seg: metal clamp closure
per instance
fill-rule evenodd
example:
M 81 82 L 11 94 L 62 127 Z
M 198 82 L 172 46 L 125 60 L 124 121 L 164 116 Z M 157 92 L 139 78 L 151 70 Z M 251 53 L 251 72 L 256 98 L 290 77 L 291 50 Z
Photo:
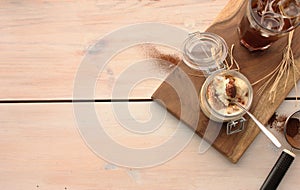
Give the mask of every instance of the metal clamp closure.
M 227 135 L 229 135 L 243 131 L 245 126 L 246 119 L 243 117 L 240 118 L 240 119 L 228 122 L 227 125 Z

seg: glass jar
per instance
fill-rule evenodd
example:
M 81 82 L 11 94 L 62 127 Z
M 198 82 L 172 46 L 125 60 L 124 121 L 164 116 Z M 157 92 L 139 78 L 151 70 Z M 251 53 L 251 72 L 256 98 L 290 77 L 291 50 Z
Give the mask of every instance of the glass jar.
M 188 38 L 184 41 L 183 46 L 183 60 L 186 65 L 193 69 L 197 70 L 201 70 L 205 76 L 208 76 L 217 70 L 221 70 L 227 68 L 223 61 L 226 59 L 228 52 L 228 48 L 226 43 L 224 39 L 217 35 L 213 33 L 206 32 L 200 33 L 202 32 L 197 32 L 190 34 Z
M 251 106 L 253 98 L 253 90 L 251 85 L 247 78 L 242 74 L 234 70 L 225 70 L 223 71 L 218 71 L 209 76 L 204 83 L 201 89 L 200 96 L 200 104 L 201 108 L 205 115 L 215 121 L 220 122 L 226 122 L 236 120 L 242 117 L 246 112 L 242 110 L 235 105 L 229 102 L 232 101 L 237 101 L 244 106 L 245 110 L 249 110 Z M 234 99 L 227 94 L 223 97 L 221 93 L 226 93 L 226 88 L 230 81 L 231 80 L 235 80 L 233 84 L 234 84 L 236 89 L 235 95 Z M 212 92 L 215 90 L 217 92 Z
M 245 76 L 239 72 L 232 70 L 221 70 L 215 72 L 207 78 L 202 87 L 200 93 L 200 105 L 201 109 L 206 116 L 211 119 L 217 122 L 227 122 L 227 134 L 235 133 L 243 130 L 245 120 L 242 116 L 246 113 L 232 102 L 235 101 L 239 103 L 247 110 L 249 110 L 251 106 L 253 98 L 253 90 L 251 84 Z M 241 124 L 241 127 L 235 127 Z
M 274 1 L 266 0 L 248 0 L 248 4 L 244 15 L 238 27 L 238 31 L 240 40 L 240 43 L 244 46 L 250 51 L 264 50 L 268 48 L 276 41 L 298 27 L 300 24 L 300 0 L 278 0 Z

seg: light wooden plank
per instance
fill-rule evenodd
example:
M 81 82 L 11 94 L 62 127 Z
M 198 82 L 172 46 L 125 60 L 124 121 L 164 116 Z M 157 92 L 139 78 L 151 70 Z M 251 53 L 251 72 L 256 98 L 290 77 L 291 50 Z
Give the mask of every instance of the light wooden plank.
M 299 99 L 300 95 L 300 81 L 298 81 L 297 86 L 298 87 L 293 88 L 287 97 L 298 97 Z
M 0 109 L 0 146 L 0 188 L 4 190 L 13 189 L 144 189 L 248 189 L 258 189 L 264 180 L 279 155 L 281 151 L 276 151 L 271 143 L 264 135 L 260 134 L 237 164 L 231 163 L 212 148 L 201 155 L 198 150 L 201 139 L 195 135 L 186 148 L 170 161 L 155 167 L 144 169 L 132 169 L 115 166 L 99 158 L 87 147 L 77 130 L 72 105 L 68 104 L 1 104 Z M 129 132 L 121 127 L 118 121 L 114 117 L 111 103 L 97 103 L 96 110 L 108 133 L 121 143 L 128 146 L 147 147 L 154 145 L 172 134 L 176 121 L 172 116 L 167 116 L 162 127 L 152 134 L 140 136 Z M 129 109 L 133 116 L 140 121 L 147 121 L 151 115 L 148 110 L 150 105 L 157 112 L 162 108 L 154 103 L 129 103 Z M 297 189 L 299 184 L 298 179 L 300 168 L 299 160 L 296 159 L 278 189 Z M 282 112 L 296 110 L 300 107 L 293 107 L 295 102 L 287 101 L 278 109 Z M 272 130 L 274 134 L 279 137 L 286 148 L 282 134 Z M 180 130 L 182 134 L 192 133 L 188 128 Z M 135 119 L 123 116 L 122 120 L 131 122 Z M 114 103 L 120 105 L 125 103 Z
M 88 47 L 94 44 L 97 40 L 115 30 L 133 24 L 147 22 L 159 22 L 173 25 L 191 32 L 198 30 L 203 31 L 209 26 L 227 2 L 223 0 L 209 1 L 195 1 L 191 0 L 186 2 L 176 1 L 167 2 L 159 1 L 147 2 L 143 1 L 137 2 L 119 2 L 115 1 L 101 2 L 87 2 L 45 1 L 37 3 L 29 2 L 2 1 L 0 15 L 0 33 L 2 37 L 0 41 L 0 80 L 0 99 L 68 99 L 72 97 L 74 78 L 78 67 L 84 56 Z M 142 53 L 140 47 L 126 49 L 123 54 L 113 58 L 98 78 L 95 90 L 96 98 L 112 98 L 112 90 L 116 87 L 115 83 L 125 69 L 147 57 Z M 149 98 L 161 82 L 157 80 L 147 80 L 137 85 L 128 96 L 132 98 Z M 153 62 L 149 67 L 138 72 L 142 77 L 148 71 L 152 73 L 159 73 L 159 77 L 163 78 L 172 71 L 163 69 Z M 126 88 L 132 85 L 125 81 L 117 88 Z M 292 97 L 297 96 L 294 91 L 288 96 Z M 120 98 L 128 98 L 123 96 Z
M 226 0 L 207 1 L 201 0 L 199 1 L 191 0 L 183 2 L 178 0 L 172 1 L 54 1 L 12 1 L 9 0 L 0 2 L 0 83 L 0 99 L 71 99 L 73 92 L 73 84 L 75 75 L 78 67 L 81 62 L 88 47 L 92 45 L 99 39 L 115 30 L 129 25 L 147 22 L 154 22 L 170 24 L 192 32 L 196 30 L 204 31 L 212 22 L 217 15 L 227 2 Z M 115 79 L 123 69 L 120 63 L 120 67 L 106 69 L 115 76 L 107 75 L 99 79 L 99 83 L 104 82 L 105 85 L 96 89 L 96 98 L 111 98 L 111 88 Z M 131 97 L 150 97 L 152 93 L 159 85 L 157 81 L 139 85 Z M 128 55 L 122 58 L 122 62 L 128 65 L 135 61 Z M 160 72 L 157 67 L 154 72 Z

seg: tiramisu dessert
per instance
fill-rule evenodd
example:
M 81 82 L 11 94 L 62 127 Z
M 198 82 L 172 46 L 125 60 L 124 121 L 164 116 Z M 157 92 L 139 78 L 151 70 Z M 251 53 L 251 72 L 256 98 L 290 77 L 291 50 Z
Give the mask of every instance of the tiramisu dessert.
M 248 102 L 249 98 L 248 96 L 249 94 L 249 89 L 247 83 L 239 77 L 230 75 L 228 74 L 224 74 L 226 75 L 219 75 L 215 76 L 211 82 L 208 85 L 206 93 L 207 102 L 211 107 L 213 109 L 217 112 L 223 115 L 228 115 L 237 114 L 242 111 L 239 107 L 232 103 L 230 102 L 237 102 L 241 104 L 242 106 L 246 106 Z

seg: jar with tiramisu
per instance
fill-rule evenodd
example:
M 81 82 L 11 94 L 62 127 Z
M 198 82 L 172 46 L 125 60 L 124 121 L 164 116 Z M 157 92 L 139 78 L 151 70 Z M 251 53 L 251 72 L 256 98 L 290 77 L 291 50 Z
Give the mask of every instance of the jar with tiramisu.
M 247 110 L 249 110 L 251 106 L 253 98 L 253 90 L 251 84 L 245 76 L 239 72 L 234 70 L 221 70 L 215 72 L 208 77 L 204 83 L 201 89 L 200 94 L 200 105 L 203 112 L 207 117 L 215 121 L 220 122 L 227 122 L 227 133 L 230 134 L 238 132 L 243 130 L 245 120 L 242 116 L 246 113 L 235 104 L 240 104 Z M 236 128 L 236 125 L 240 125 L 240 127 Z

